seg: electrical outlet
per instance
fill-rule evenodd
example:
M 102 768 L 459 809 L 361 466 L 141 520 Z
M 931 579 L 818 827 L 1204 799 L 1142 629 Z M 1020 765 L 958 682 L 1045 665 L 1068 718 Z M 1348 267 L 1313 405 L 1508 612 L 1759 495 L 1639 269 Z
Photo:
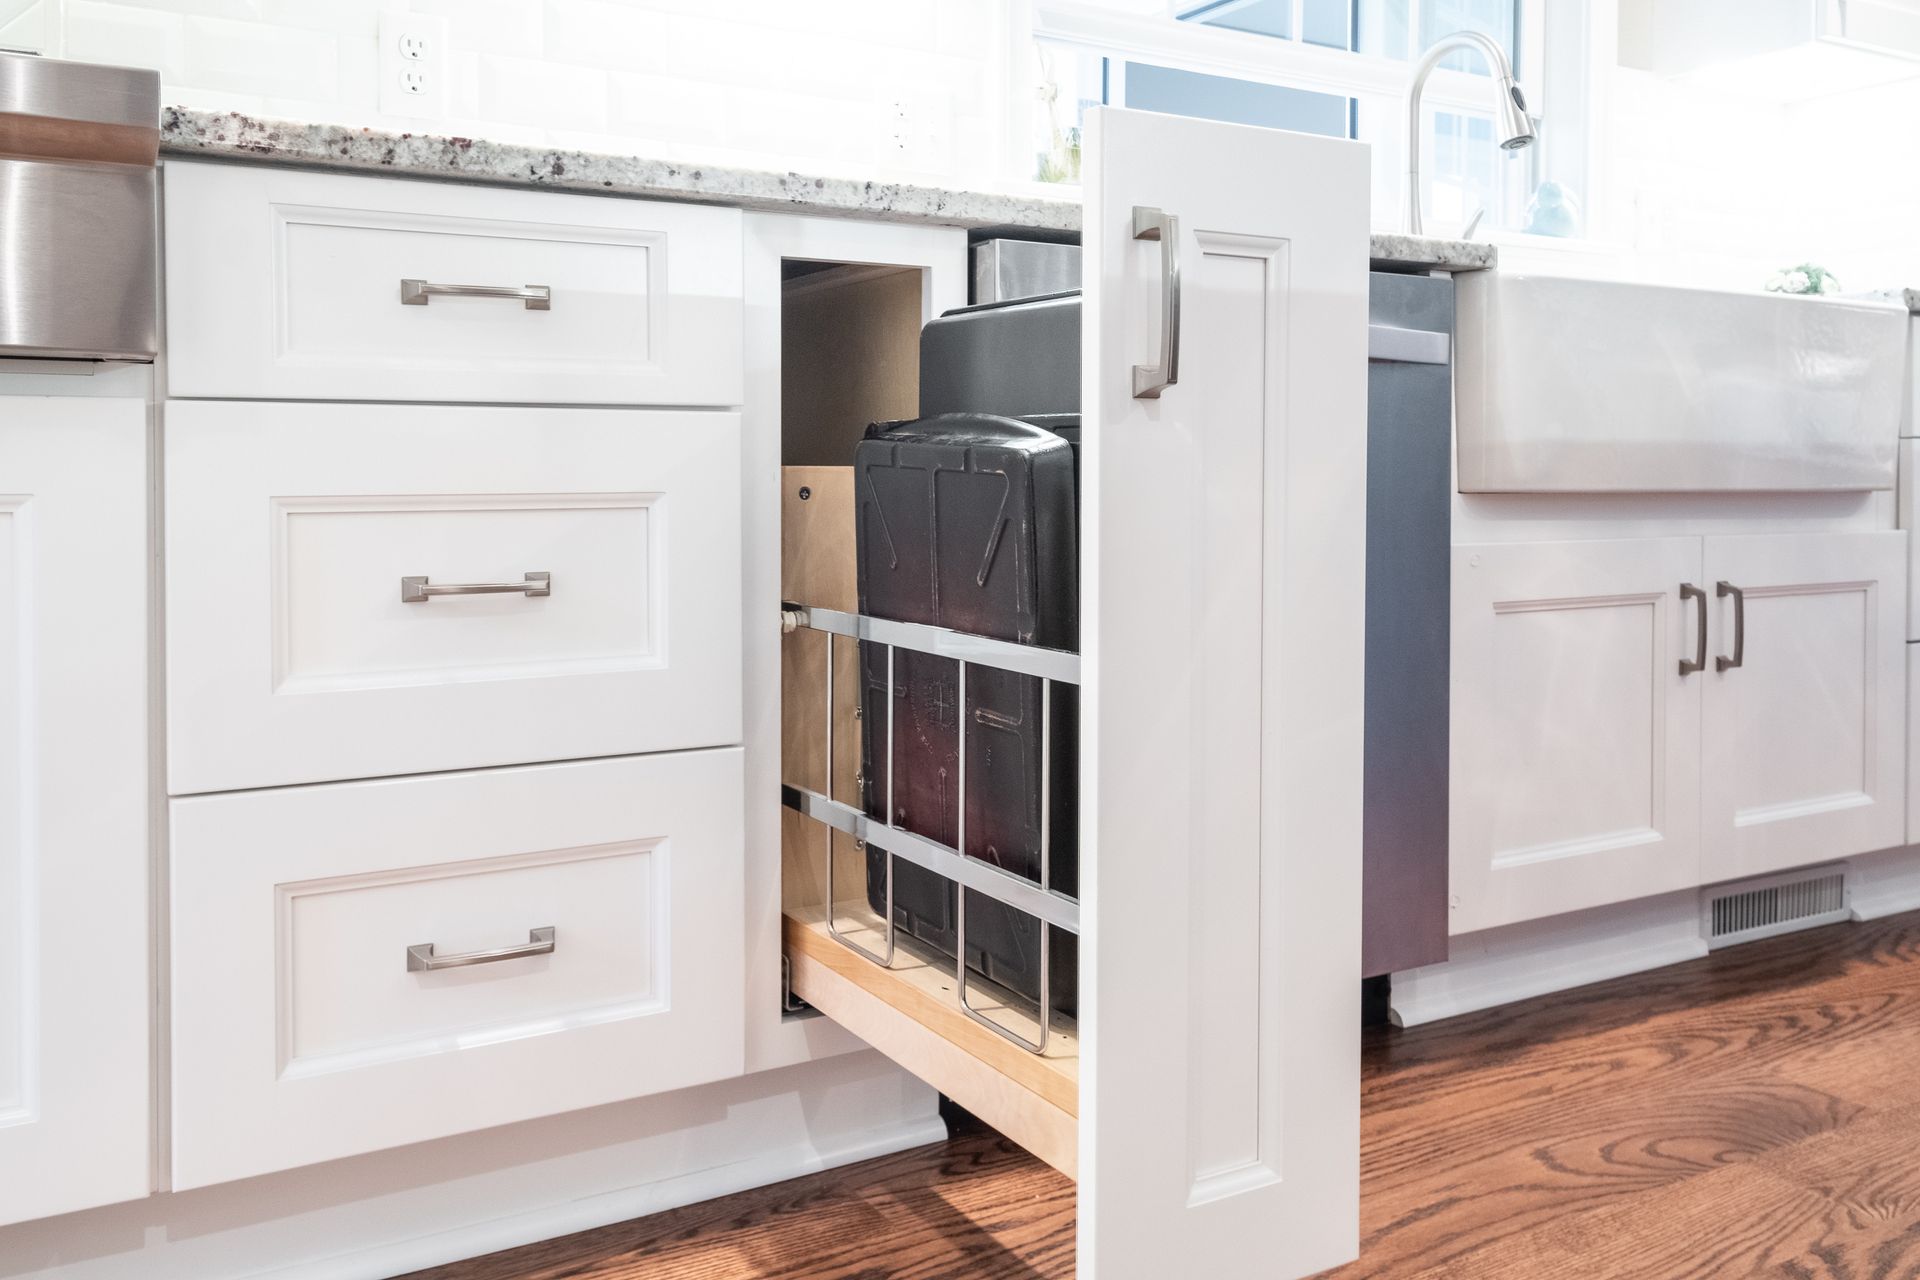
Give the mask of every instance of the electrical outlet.
M 381 13 L 379 24 L 379 111 L 384 115 L 437 119 L 447 114 L 448 92 L 448 20 L 444 17 L 395 10 Z

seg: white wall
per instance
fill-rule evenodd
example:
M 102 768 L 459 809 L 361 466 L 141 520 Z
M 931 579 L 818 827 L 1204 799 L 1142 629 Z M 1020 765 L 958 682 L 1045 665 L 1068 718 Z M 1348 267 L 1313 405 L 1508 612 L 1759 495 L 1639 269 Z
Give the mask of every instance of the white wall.
M 0 47 L 25 47 L 80 60 L 155 67 L 163 74 L 166 102 L 294 119 L 486 137 L 504 141 L 884 178 L 941 178 L 967 186 L 992 184 L 1001 174 L 1007 0 L 0 0 Z M 449 111 L 438 119 L 381 116 L 376 29 L 383 8 L 443 14 L 450 22 Z
M 452 133 L 547 145 L 980 188 L 1019 186 L 1032 157 L 1011 155 L 1009 138 L 1024 139 L 1029 75 L 1023 38 L 1029 0 L 0 0 L 0 44 L 90 60 L 157 66 L 168 102 L 288 118 Z M 1849 290 L 1920 284 L 1920 238 L 1909 228 L 1920 205 L 1920 167 L 1904 156 L 1920 125 L 1920 80 L 1792 104 L 1730 95 L 1623 65 L 1606 78 L 1598 113 L 1596 189 L 1585 197 L 1597 244 L 1505 246 L 1509 265 L 1753 288 L 1773 269 L 1811 259 L 1833 268 Z M 449 112 L 439 120 L 379 115 L 376 22 L 383 7 L 446 14 L 451 28 Z M 1645 62 L 1645 0 L 1627 0 L 1617 9 L 1621 61 Z M 1109 11 L 1158 12 L 1165 0 L 1092 0 Z M 1613 22 L 1613 5 L 1593 9 Z

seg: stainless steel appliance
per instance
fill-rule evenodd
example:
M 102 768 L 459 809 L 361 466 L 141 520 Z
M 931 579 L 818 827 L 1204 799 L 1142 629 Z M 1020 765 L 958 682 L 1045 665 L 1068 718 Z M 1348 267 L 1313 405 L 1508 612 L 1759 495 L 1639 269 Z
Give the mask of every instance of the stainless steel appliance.
M 971 246 L 972 282 L 971 303 L 980 304 L 1011 301 L 1077 290 L 1081 287 L 1081 250 L 1079 245 L 1004 238 L 979 240 Z
M 1373 272 L 1370 277 L 1362 973 L 1370 977 L 1444 961 L 1448 955 L 1449 809 L 1449 689 L 1453 280 L 1449 277 Z
M 0 358 L 151 361 L 157 352 L 158 227 L 156 194 L 160 84 L 157 72 L 0 54 Z

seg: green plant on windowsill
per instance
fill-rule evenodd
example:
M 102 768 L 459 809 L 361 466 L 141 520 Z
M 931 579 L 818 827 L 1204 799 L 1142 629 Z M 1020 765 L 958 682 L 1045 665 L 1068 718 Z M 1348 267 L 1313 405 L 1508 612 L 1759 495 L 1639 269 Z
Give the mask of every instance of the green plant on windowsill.
M 1765 282 L 1764 289 L 1769 292 L 1797 295 L 1825 295 L 1838 293 L 1841 289 L 1840 280 L 1824 268 L 1810 262 L 1773 273 Z
M 1050 183 L 1078 183 L 1081 177 L 1081 131 L 1077 127 L 1066 130 L 1064 138 L 1056 144 L 1052 154 L 1042 154 L 1037 157 L 1037 176 L 1039 181 Z

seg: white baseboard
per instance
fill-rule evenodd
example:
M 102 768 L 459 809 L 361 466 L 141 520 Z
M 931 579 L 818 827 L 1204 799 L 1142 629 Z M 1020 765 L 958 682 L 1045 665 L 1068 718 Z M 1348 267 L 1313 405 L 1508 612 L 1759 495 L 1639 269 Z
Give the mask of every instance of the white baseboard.
M 869 1051 L 675 1093 L 263 1177 L 0 1229 L 0 1278 L 31 1280 L 375 1280 L 605 1225 L 940 1140 L 946 1135 L 933 1090 Z
M 1920 910 L 1920 846 L 1910 846 L 1849 859 L 1849 903 L 1854 921 L 1868 921 L 1907 911 Z
M 1708 954 L 1700 925 L 1697 891 L 1689 891 L 1452 938 L 1449 961 L 1392 975 L 1390 1013 L 1396 1025 L 1409 1027 L 1673 964 Z
M 1397 1026 L 1410 1027 L 1656 968 L 1705 955 L 1708 950 L 1701 924 L 1699 891 L 1688 891 L 1452 938 L 1448 962 L 1392 975 L 1390 1013 Z M 1847 858 L 1848 903 L 1853 921 L 1865 921 L 1920 908 L 1920 845 Z

